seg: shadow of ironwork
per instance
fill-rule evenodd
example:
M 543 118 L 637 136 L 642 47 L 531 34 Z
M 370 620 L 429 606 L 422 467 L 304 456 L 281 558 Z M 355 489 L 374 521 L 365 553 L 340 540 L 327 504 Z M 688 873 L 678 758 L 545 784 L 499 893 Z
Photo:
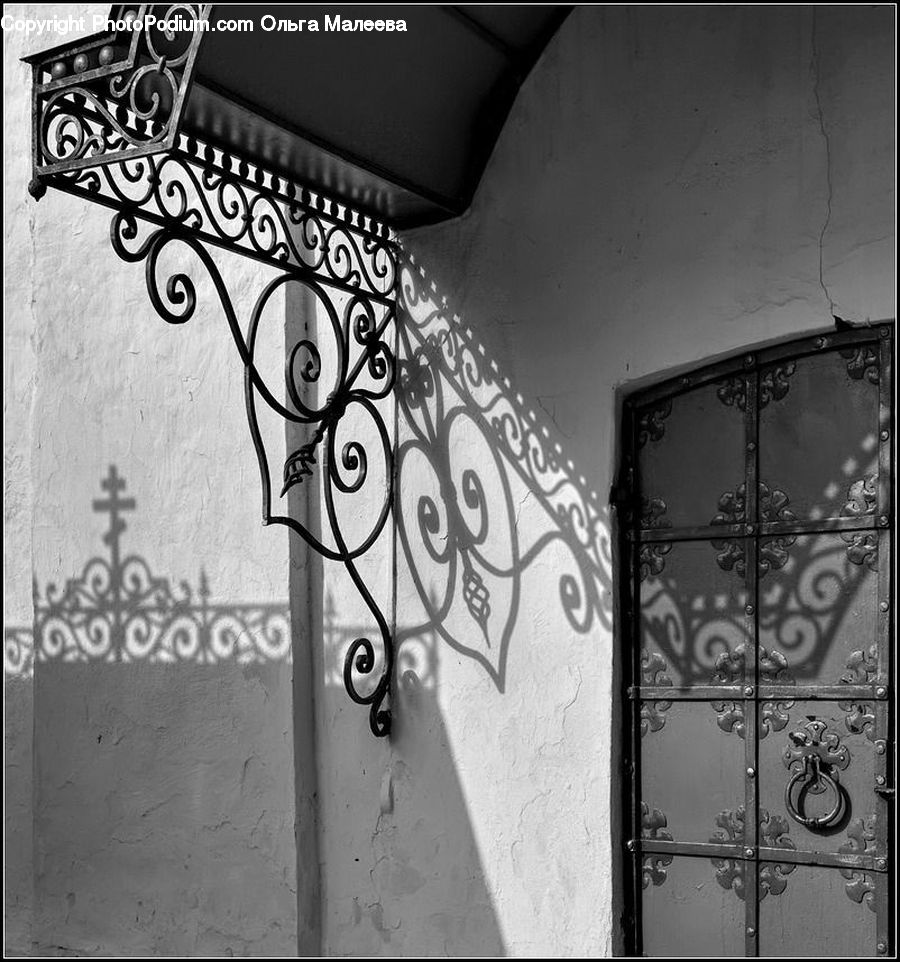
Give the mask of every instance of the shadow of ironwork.
M 30 677 L 33 672 L 34 648 L 34 638 L 33 629 L 29 627 L 4 626 L 4 677 Z
M 395 663 L 396 684 L 400 686 L 405 676 L 414 675 L 416 688 L 430 691 L 437 691 L 439 678 L 437 655 L 437 632 L 424 630 L 419 626 L 409 626 L 397 625 L 396 636 L 405 640 Z M 372 627 L 366 623 L 351 623 L 340 620 L 334 594 L 330 589 L 325 592 L 322 623 L 323 659 L 325 672 L 324 683 L 327 687 L 343 688 L 343 667 L 347 651 L 355 640 Z
M 449 646 L 483 666 L 500 692 L 504 690 L 509 646 L 518 617 L 525 573 L 541 558 L 552 563 L 559 604 L 572 631 L 586 635 L 595 625 L 611 628 L 611 558 L 607 510 L 546 427 L 496 366 L 410 256 L 400 264 L 397 475 L 399 479 L 396 521 L 399 541 L 410 576 L 427 617 L 422 625 L 397 631 L 397 644 L 431 629 Z
M 862 617 L 856 608 L 867 585 L 875 592 L 877 564 L 877 537 L 868 531 L 780 536 L 760 540 L 759 603 L 760 678 L 773 684 L 801 684 L 821 681 L 824 667 L 847 631 L 847 616 Z M 721 591 L 722 585 L 708 583 L 703 593 L 692 589 L 685 583 L 696 580 L 696 572 L 678 571 L 672 563 L 677 546 L 661 542 L 644 544 L 641 554 L 641 625 L 644 659 L 659 651 L 668 671 L 682 685 L 735 684 L 743 672 L 741 643 L 746 633 L 741 568 L 743 557 L 739 539 L 724 538 L 702 543 L 712 563 L 735 579 L 728 594 Z M 859 482 L 845 466 L 861 463 L 848 457 L 834 475 L 844 480 L 832 482 L 846 490 L 845 517 L 874 511 L 874 494 L 866 502 L 865 485 L 878 466 L 870 463 L 865 480 Z M 868 645 L 846 645 L 845 659 L 840 666 L 847 674 L 848 683 L 868 681 L 863 662 L 869 657 Z M 785 496 L 783 511 L 788 509 L 789 501 Z
M 288 603 L 214 603 L 207 575 L 202 568 L 196 588 L 182 580 L 175 588 L 169 579 L 156 576 L 145 558 L 123 551 L 123 535 L 128 527 L 122 515 L 136 509 L 135 499 L 123 496 L 126 484 L 113 464 L 101 484 L 105 496 L 92 501 L 93 510 L 109 517 L 109 526 L 102 539 L 108 550 L 107 556 L 94 556 L 86 562 L 80 574 L 60 586 L 49 582 L 42 591 L 34 579 L 34 627 L 4 627 L 4 672 L 7 677 L 30 675 L 35 661 L 124 663 L 133 662 L 216 664 L 225 661 L 244 663 L 291 660 L 290 616 Z

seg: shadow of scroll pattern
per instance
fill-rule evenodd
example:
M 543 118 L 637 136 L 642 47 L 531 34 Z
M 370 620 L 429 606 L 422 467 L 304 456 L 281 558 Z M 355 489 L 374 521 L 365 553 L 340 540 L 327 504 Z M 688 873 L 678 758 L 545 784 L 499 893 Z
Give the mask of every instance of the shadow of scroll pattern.
M 808 536 L 804 539 L 783 535 L 761 539 L 759 556 L 760 612 L 760 633 L 777 645 L 760 651 L 761 678 L 768 683 L 799 684 L 818 678 L 868 572 L 877 570 L 877 543 L 868 531 Z M 678 579 L 666 571 L 665 557 L 655 567 L 642 565 L 642 613 L 644 636 L 660 651 L 666 668 L 677 668 L 683 684 L 734 684 L 740 681 L 742 665 L 725 673 L 726 661 L 737 659 L 742 651 L 733 648 L 733 639 L 741 637 L 746 627 L 741 613 L 717 610 L 713 593 L 696 595 L 685 592 Z M 731 555 L 724 557 L 720 549 L 738 545 L 737 539 L 710 542 L 711 556 L 723 570 L 744 574 Z M 860 481 L 848 484 L 845 513 L 849 515 L 859 497 Z M 847 669 L 857 668 L 864 651 L 848 652 Z M 871 549 L 858 551 L 858 542 L 873 538 Z M 742 553 L 742 545 L 731 551 Z
M 132 662 L 213 664 L 229 660 L 242 664 L 266 661 L 289 661 L 292 654 L 288 603 L 255 603 L 213 604 L 207 576 L 202 569 L 196 589 L 183 580 L 175 588 L 168 579 L 154 575 L 145 558 L 122 552 L 122 535 L 127 527 L 121 515 L 136 508 L 135 499 L 122 497 L 126 484 L 112 465 L 102 484 L 106 497 L 92 501 L 94 511 L 109 515 L 109 527 L 103 538 L 109 555 L 91 557 L 80 573 L 60 587 L 49 582 L 42 593 L 34 581 L 34 628 L 12 627 L 4 628 L 4 672 L 6 676 L 26 676 L 32 673 L 34 661 L 126 663 Z
M 707 542 L 720 571 L 733 575 L 725 586 L 714 566 L 689 572 L 688 583 L 669 567 L 677 551 L 672 543 L 644 543 L 640 551 L 641 609 L 644 643 L 656 649 L 662 668 L 684 685 L 733 685 L 741 683 L 744 670 L 743 646 L 735 643 L 746 635 L 745 606 L 754 599 L 746 597 L 747 556 L 745 538 L 734 535 L 747 521 L 785 526 L 797 524 L 801 518 L 816 521 L 832 515 L 841 524 L 834 532 L 804 536 L 776 528 L 757 540 L 759 671 L 761 683 L 788 685 L 822 682 L 823 666 L 830 663 L 829 683 L 868 684 L 876 669 L 874 651 L 845 639 L 847 614 L 860 621 L 854 606 L 878 569 L 878 536 L 875 517 L 878 499 L 879 441 L 864 413 L 853 415 L 839 441 L 821 442 L 825 459 L 809 479 L 794 465 L 792 480 L 778 479 L 778 485 L 758 479 L 755 517 L 747 518 L 748 500 L 743 482 L 718 496 L 716 514 L 711 506 L 706 524 L 731 529 Z M 865 344 L 841 350 L 834 355 L 849 380 L 834 383 L 880 382 L 878 345 Z M 759 374 L 759 408 L 783 403 L 799 370 L 795 361 L 764 368 Z M 642 413 L 638 446 L 658 444 L 664 438 L 673 403 L 668 400 Z M 641 526 L 646 529 L 669 527 L 666 502 L 654 491 L 655 497 L 642 497 Z M 729 377 L 716 391 L 723 405 L 747 409 L 746 377 Z M 733 702 L 718 702 L 721 728 L 743 734 L 742 706 Z M 847 728 L 874 737 L 874 726 L 865 706 L 848 702 L 840 705 L 854 716 Z M 761 735 L 785 725 L 790 701 L 765 705 Z M 798 484 L 803 500 L 811 483 L 821 484 L 818 503 L 799 507 L 791 502 L 791 484 Z M 847 651 L 840 660 L 845 674 L 836 673 L 831 651 L 841 642 Z M 714 576 L 719 577 L 718 588 L 693 589 Z M 683 487 L 687 476 L 676 479 Z M 882 443 L 890 433 L 882 430 Z
M 418 626 L 404 626 L 399 624 L 395 627 L 396 657 L 394 668 L 396 683 L 400 684 L 408 673 L 414 674 L 417 688 L 433 691 L 438 687 L 437 638 L 436 631 L 424 631 Z M 328 589 L 324 598 L 322 631 L 323 641 L 324 683 L 326 687 L 343 687 L 343 669 L 347 653 L 351 648 L 355 639 L 372 630 L 371 623 L 348 623 L 340 620 L 334 594 Z
M 546 428 L 499 370 L 411 258 L 400 265 L 398 408 L 401 428 L 397 452 L 400 500 L 396 519 L 399 539 L 415 588 L 432 628 L 446 644 L 482 665 L 500 691 L 504 690 L 508 649 L 517 619 L 524 573 L 552 547 L 557 594 L 563 613 L 574 632 L 586 633 L 596 624 L 611 627 L 611 558 L 606 511 Z M 529 502 L 527 523 L 519 524 L 525 502 Z

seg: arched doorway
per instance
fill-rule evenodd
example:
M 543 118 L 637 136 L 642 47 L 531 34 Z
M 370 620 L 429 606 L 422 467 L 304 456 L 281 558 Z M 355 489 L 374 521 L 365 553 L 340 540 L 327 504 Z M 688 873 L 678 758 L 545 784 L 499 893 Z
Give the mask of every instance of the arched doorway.
M 625 403 L 624 472 L 629 491 L 621 518 L 622 556 L 629 566 L 622 636 L 630 743 L 624 750 L 630 785 L 625 831 L 631 900 L 629 951 L 651 955 L 887 955 L 892 937 L 889 920 L 893 795 L 891 713 L 893 690 L 891 657 L 892 326 L 887 325 L 811 337 L 726 360 L 633 395 Z

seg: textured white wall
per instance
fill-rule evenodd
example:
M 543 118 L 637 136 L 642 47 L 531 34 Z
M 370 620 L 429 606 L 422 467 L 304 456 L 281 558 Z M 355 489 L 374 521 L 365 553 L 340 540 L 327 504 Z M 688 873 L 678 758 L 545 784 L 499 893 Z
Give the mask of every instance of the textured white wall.
M 336 773 L 324 784 L 325 950 L 335 954 L 422 954 L 601 955 L 612 951 L 617 935 L 613 869 L 617 825 L 610 806 L 619 782 L 611 767 L 615 652 L 609 614 L 602 605 L 579 631 L 560 599 L 561 576 L 574 570 L 585 596 L 592 579 L 601 598 L 608 594 L 605 505 L 615 462 L 617 388 L 664 372 L 777 337 L 830 327 L 832 312 L 859 322 L 893 317 L 893 12 L 890 8 L 656 7 L 578 7 L 524 85 L 467 216 L 403 238 L 427 301 L 415 305 L 413 335 L 465 330 L 471 353 L 457 367 L 447 355 L 426 362 L 446 406 L 441 414 L 424 374 L 400 418 L 400 442 L 417 440 L 400 466 L 401 509 L 412 565 L 400 545 L 397 614 L 399 628 L 433 649 L 431 680 L 400 695 L 399 735 L 389 751 L 347 752 L 344 729 L 323 728 L 322 756 Z M 472 467 L 485 489 L 490 527 L 481 553 L 507 569 L 517 543 L 521 578 L 483 575 L 492 597 L 485 631 L 463 598 L 463 528 L 458 520 L 448 534 L 448 503 L 478 529 L 477 497 L 467 507 L 463 477 Z M 516 454 L 520 415 L 534 432 L 531 480 Z M 510 412 L 504 445 L 477 414 L 498 396 L 491 413 Z M 386 772 L 394 773 L 394 811 L 382 812 L 377 799 Z M 601 561 L 575 568 L 574 530 Z M 416 515 L 428 495 L 435 502 L 433 532 Z M 501 658 L 505 632 L 509 637 L 502 687 L 489 674 Z M 600 519 L 589 538 L 573 504 Z M 554 497 L 542 496 L 562 475 L 571 483 Z M 560 466 L 541 467 L 548 448 Z M 528 547 L 547 542 L 526 565 Z
M 7 230 L 19 267 L 7 277 L 7 312 L 20 363 L 7 378 L 6 413 L 21 425 L 7 482 L 26 508 L 12 512 L 9 551 L 34 560 L 10 574 L 22 617 L 28 617 L 30 567 L 42 582 L 72 577 L 97 546 L 102 523 L 88 508 L 108 463 L 116 462 L 138 504 L 127 538 L 160 574 L 195 581 L 202 563 L 220 600 L 285 600 L 290 560 L 292 609 L 307 611 L 315 639 L 316 699 L 324 954 L 605 955 L 617 941 L 613 744 L 614 654 L 606 498 L 614 468 L 617 389 L 721 353 L 829 326 L 832 312 L 859 321 L 893 315 L 893 10 L 788 8 L 576 8 L 523 87 L 469 213 L 458 221 L 405 236 L 408 315 L 398 418 L 400 510 L 396 543 L 383 539 L 365 566 L 377 598 L 391 609 L 391 568 L 397 555 L 396 620 L 402 646 L 393 740 L 376 742 L 337 679 L 341 646 L 372 627 L 364 606 L 336 565 L 308 565 L 279 530 L 258 528 L 256 469 L 244 422 L 239 371 L 219 315 L 209 300 L 186 329 L 167 329 L 146 300 L 141 269 L 118 262 L 107 243 L 107 215 L 52 191 L 38 206 L 25 199 L 27 126 L 7 119 Z M 309 699 L 290 702 L 290 666 L 67 666 L 51 661 L 35 675 L 35 942 L 79 951 L 286 954 L 315 938 L 314 883 L 300 882 L 301 914 L 295 904 L 292 748 L 310 736 Z M 17 39 L 5 39 L 7 106 L 26 86 Z M 230 281 L 248 297 L 260 288 L 254 268 L 236 267 Z M 311 811 L 310 782 L 297 770 L 297 810 Z M 314 849 L 308 817 L 299 826 L 306 852 Z M 378 496 L 358 501 L 359 526 Z M 16 889 L 27 899 L 26 859 Z
M 24 130 L 30 123 L 30 105 L 23 84 L 27 71 L 15 61 L 25 52 L 20 37 L 4 32 L 4 401 L 4 629 L 30 629 L 32 618 L 31 560 L 32 494 L 31 460 L 32 438 L 31 411 L 35 380 L 33 289 L 32 263 L 34 255 L 31 226 L 31 202 L 26 190 L 30 175 Z M 5 858 L 5 947 L 20 952 L 29 947 L 32 903 L 32 776 L 33 682 L 30 672 L 4 672 Z M 6 657 L 18 670 L 20 659 L 12 647 Z
M 124 264 L 109 247 L 109 211 L 52 190 L 37 204 L 24 191 L 30 175 L 30 73 L 17 59 L 54 41 L 10 32 L 4 36 L 7 379 L 4 410 L 16 430 L 7 433 L 7 588 L 13 600 L 6 617 L 29 622 L 32 572 L 39 587 L 77 577 L 90 557 L 104 554 L 105 519 L 90 507 L 110 463 L 124 476 L 138 508 L 125 517 L 124 549 L 140 556 L 157 576 L 198 589 L 201 568 L 208 576 L 211 602 L 230 606 L 254 602 L 289 606 L 289 553 L 286 532 L 260 526 L 258 473 L 243 406 L 243 371 L 209 283 L 200 286 L 198 313 L 186 327 L 169 327 L 153 312 L 140 266 Z M 289 643 L 278 656 L 247 665 L 227 655 L 215 664 L 198 664 L 194 655 L 172 665 L 138 658 L 129 664 L 70 664 L 58 659 L 36 663 L 34 675 L 34 786 L 28 786 L 34 817 L 34 943 L 39 950 L 107 954 L 294 955 L 298 941 L 292 669 Z M 13 16 L 46 17 L 106 12 L 106 5 L 6 6 Z M 259 293 L 257 267 L 237 261 L 226 275 L 240 304 Z M 31 819 L 24 802 L 8 809 L 7 831 L 31 841 Z M 30 744 L 16 746 L 18 786 L 28 784 Z M 11 876 L 7 898 L 28 899 L 25 867 Z M 298 924 L 302 933 L 317 927 L 317 906 Z

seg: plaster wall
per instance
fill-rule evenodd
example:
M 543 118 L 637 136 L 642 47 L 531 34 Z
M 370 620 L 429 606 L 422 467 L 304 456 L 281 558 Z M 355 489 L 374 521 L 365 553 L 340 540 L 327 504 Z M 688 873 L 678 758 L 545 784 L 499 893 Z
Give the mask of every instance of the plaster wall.
M 31 414 L 35 376 L 35 361 L 31 337 L 34 328 L 32 277 L 28 267 L 32 259 L 27 164 L 13 162 L 14 144 L 23 149 L 22 131 L 29 123 L 29 100 L 22 96 L 20 72 L 8 66 L 20 55 L 18 39 L 4 32 L 4 258 L 4 600 L 5 658 L 15 670 L 4 672 L 5 949 L 19 953 L 30 947 L 32 899 L 32 842 L 31 819 L 32 783 L 33 682 L 31 673 L 20 669 L 29 652 L 17 650 L 18 628 L 27 635 L 32 622 L 31 561 L 32 495 L 31 476 L 32 421 Z
M 520 91 L 470 212 L 453 223 L 406 234 L 402 242 L 413 263 L 406 288 L 407 367 L 400 391 L 397 625 L 406 650 L 430 651 L 430 672 L 418 668 L 398 683 L 397 737 L 360 755 L 343 726 L 321 725 L 320 759 L 332 770 L 323 780 L 324 948 L 329 954 L 420 954 L 604 955 L 617 948 L 620 929 L 615 887 L 618 840 L 614 738 L 617 663 L 610 603 L 611 567 L 606 501 L 615 465 L 618 392 L 694 363 L 782 337 L 831 328 L 833 313 L 859 323 L 894 314 L 894 27 L 891 7 L 584 7 L 574 10 Z M 490 612 L 467 598 L 466 558 L 489 592 Z M 483 516 L 488 534 L 476 544 Z
M 893 12 L 891 8 L 578 8 L 572 13 L 524 85 L 467 216 L 405 237 L 398 404 L 384 408 L 397 433 L 398 520 L 367 558 L 364 577 L 396 625 L 399 650 L 392 739 L 375 741 L 339 679 L 344 649 L 373 628 L 371 615 L 339 566 L 312 562 L 282 530 L 258 527 L 259 480 L 245 423 L 241 372 L 208 284 L 188 328 L 167 328 L 148 301 L 140 268 L 119 262 L 108 245 L 108 214 L 51 190 L 39 205 L 23 198 L 29 161 L 24 116 L 6 119 L 6 246 L 18 260 L 6 279 L 7 331 L 20 365 L 6 368 L 5 415 L 22 428 L 8 450 L 7 491 L 27 505 L 12 513 L 6 563 L 19 618 L 31 619 L 30 581 L 64 583 L 101 551 L 106 521 L 90 507 L 109 464 L 116 464 L 138 506 L 127 518 L 127 544 L 159 575 L 196 586 L 203 566 L 217 601 L 291 604 L 294 678 L 288 660 L 95 663 L 38 662 L 32 682 L 22 681 L 24 719 L 34 690 L 34 783 L 8 811 L 7 833 L 34 833 L 34 874 L 22 853 L 13 888 L 15 916 L 26 926 L 33 890 L 33 943 L 42 951 L 127 954 L 316 954 L 334 955 L 604 955 L 618 946 L 617 849 L 613 571 L 606 500 L 615 463 L 617 392 L 686 365 L 779 337 L 828 328 L 832 313 L 860 322 L 893 316 Z M 22 35 L 4 36 L 5 95 L 16 105 L 27 86 Z M 244 305 L 261 288 L 258 268 L 234 262 L 227 277 Z M 352 507 L 350 527 L 365 528 L 380 497 L 374 489 Z M 321 492 L 293 490 L 291 510 L 321 515 Z M 6 730 L 21 761 L 32 753 L 25 724 Z M 50 16 L 63 6 L 13 6 L 15 15 Z M 307 308 L 287 303 L 288 332 Z
M 164 581 L 174 596 L 198 603 L 206 578 L 209 602 L 229 610 L 256 603 L 278 611 L 280 636 L 267 647 L 246 647 L 247 625 L 221 636 L 219 649 L 197 647 L 190 633 L 168 645 L 169 657 L 141 650 L 139 624 L 116 656 L 104 652 L 102 631 L 89 660 L 72 622 L 36 643 L 45 647 L 30 679 L 17 679 L 21 709 L 7 729 L 7 771 L 15 803 L 7 808 L 7 837 L 16 858 L 7 876 L 7 909 L 17 927 L 33 901 L 33 926 L 21 939 L 48 954 L 289 955 L 318 944 L 313 784 L 295 779 L 292 646 L 304 629 L 302 619 L 289 620 L 289 545 L 285 531 L 259 525 L 259 478 L 243 405 L 243 372 L 210 283 L 199 283 L 197 314 L 186 327 L 168 326 L 156 315 L 145 290 L 143 269 L 120 262 L 109 245 L 109 212 L 52 190 L 37 204 L 25 191 L 30 174 L 30 75 L 19 58 L 51 41 L 4 32 L 5 140 L 6 359 L 7 495 L 6 587 L 13 599 L 5 617 L 31 624 L 31 575 L 41 598 L 81 575 L 90 559 L 108 559 L 110 518 L 92 503 L 108 495 L 99 485 L 113 464 L 136 505 L 122 514 L 121 550 Z M 13 17 L 87 16 L 107 12 L 107 5 L 6 5 Z M 237 303 L 258 294 L 257 268 L 236 262 L 227 274 Z M 33 688 L 34 719 L 32 747 L 28 696 Z M 295 828 L 305 855 L 298 859 Z

